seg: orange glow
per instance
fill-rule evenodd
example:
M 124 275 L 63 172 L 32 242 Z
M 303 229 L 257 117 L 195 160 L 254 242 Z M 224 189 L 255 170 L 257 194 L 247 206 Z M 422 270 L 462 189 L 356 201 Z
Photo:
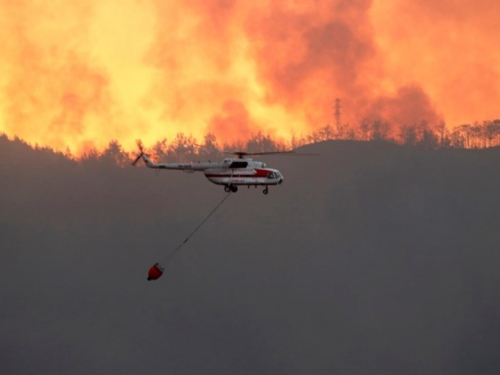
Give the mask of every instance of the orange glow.
M 410 83 L 419 83 L 448 125 L 452 126 L 499 117 L 498 103 L 500 96 L 500 51 L 496 46 L 500 45 L 500 25 L 498 17 L 500 10 L 500 3 L 483 0 L 442 0 L 438 1 L 428 0 L 416 2 L 408 0 L 396 0 L 392 1 L 375 1 L 372 8 L 372 19 L 379 48 L 379 53 L 384 56 L 384 80 L 389 86 L 396 87 Z
M 335 98 L 342 98 L 343 122 L 355 128 L 366 118 L 381 118 L 396 126 L 426 121 L 432 126 L 444 120 L 448 126 L 499 117 L 497 110 L 500 94 L 500 24 L 496 18 L 500 10 L 500 4 L 485 0 L 452 0 L 415 2 L 410 0 L 321 0 L 310 2 L 289 0 L 240 2 L 228 0 L 190 0 L 186 1 L 140 0 L 121 2 L 114 0 L 41 1 L 37 0 L 4 1 L 0 2 L 0 37 L 2 48 L 0 59 L 0 132 L 61 151 L 68 148 L 77 156 L 91 148 L 103 149 L 115 138 L 128 150 L 135 149 L 135 140 L 141 138 L 147 145 L 164 138 L 172 141 L 177 133 L 191 134 L 201 141 L 207 132 L 213 132 L 221 143 L 243 140 L 259 132 L 286 140 L 293 134 L 303 134 L 332 123 Z

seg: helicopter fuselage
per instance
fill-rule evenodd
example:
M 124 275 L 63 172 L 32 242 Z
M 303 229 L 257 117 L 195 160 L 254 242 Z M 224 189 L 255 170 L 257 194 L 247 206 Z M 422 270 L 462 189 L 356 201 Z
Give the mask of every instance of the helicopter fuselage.
M 277 185 L 283 183 L 283 178 L 280 172 L 277 169 L 261 168 L 227 169 L 228 168 L 214 168 L 212 169 L 208 169 L 204 171 L 205 177 L 211 182 L 215 184 L 222 185 Z
M 277 185 L 283 183 L 283 177 L 277 169 L 266 168 L 265 163 L 251 160 L 253 159 L 230 159 L 230 158 L 223 161 L 220 166 L 209 168 L 204 170 L 205 177 L 211 182 L 215 184 L 228 186 L 245 185 Z
M 173 170 L 181 170 L 188 173 L 192 173 L 198 171 L 204 172 L 206 178 L 211 182 L 218 185 L 224 185 L 227 192 L 237 192 L 237 186 L 243 185 L 252 186 L 266 186 L 264 193 L 268 192 L 267 186 L 272 185 L 280 185 L 283 181 L 283 177 L 279 170 L 268 168 L 264 162 L 255 161 L 250 158 L 229 158 L 225 159 L 221 162 L 203 162 L 181 163 L 153 163 L 147 156 L 143 156 L 146 166 L 150 168 Z

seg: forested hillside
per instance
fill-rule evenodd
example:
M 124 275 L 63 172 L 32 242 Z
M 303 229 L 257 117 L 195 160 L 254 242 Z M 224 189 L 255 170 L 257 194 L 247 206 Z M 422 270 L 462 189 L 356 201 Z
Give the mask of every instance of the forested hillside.
M 147 268 L 177 247 L 225 195 L 222 187 L 209 183 L 201 173 L 160 172 L 126 166 L 130 159 L 116 160 L 117 151 L 76 161 L 46 149 L 35 149 L 2 136 L 0 144 L 0 361 L 4 374 L 63 373 L 134 374 L 152 372 L 188 374 L 498 374 L 500 370 L 500 325 L 498 321 L 500 281 L 500 149 L 430 149 L 376 141 L 327 141 L 301 147 L 298 152 L 320 154 L 306 157 L 266 156 L 261 159 L 282 172 L 285 181 L 265 196 L 260 189 L 242 188 L 226 202 L 169 263 L 161 280 L 146 282 Z

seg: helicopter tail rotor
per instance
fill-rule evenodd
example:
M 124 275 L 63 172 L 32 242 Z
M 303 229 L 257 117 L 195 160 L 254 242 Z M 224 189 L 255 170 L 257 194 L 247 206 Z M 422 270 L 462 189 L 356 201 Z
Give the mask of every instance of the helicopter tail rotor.
M 136 166 L 136 165 L 139 161 L 142 158 L 146 164 L 149 161 L 148 158 L 149 155 L 144 152 L 144 147 L 141 141 L 139 140 L 136 141 L 136 142 L 140 152 L 139 154 L 134 160 L 131 164 L 132 166 Z
M 144 154 L 139 154 L 136 158 L 131 164 L 131 165 L 135 167 L 136 165 L 142 157 L 143 155 Z

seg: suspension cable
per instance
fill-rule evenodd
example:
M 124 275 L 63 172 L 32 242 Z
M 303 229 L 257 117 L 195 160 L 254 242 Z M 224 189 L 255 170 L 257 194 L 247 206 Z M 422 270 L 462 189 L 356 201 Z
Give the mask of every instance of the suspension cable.
M 174 256 L 188 241 L 202 226 L 217 210 L 226 200 L 231 194 L 231 191 L 224 196 L 224 197 L 215 207 L 203 220 L 185 239 L 182 243 L 181 243 L 168 255 L 163 259 L 161 263 L 165 263 L 174 257 Z

